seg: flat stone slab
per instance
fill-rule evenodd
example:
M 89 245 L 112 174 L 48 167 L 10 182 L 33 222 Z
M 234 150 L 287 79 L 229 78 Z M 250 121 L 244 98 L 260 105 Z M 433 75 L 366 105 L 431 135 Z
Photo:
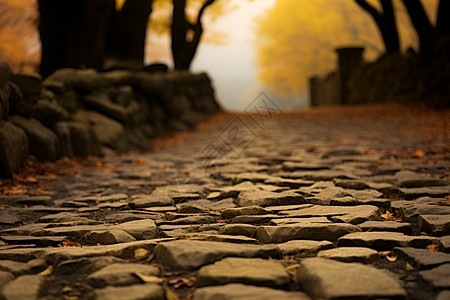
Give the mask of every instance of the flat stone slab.
M 417 269 L 429 269 L 446 263 L 450 263 L 450 254 L 439 252 L 431 252 L 427 250 L 423 249 L 418 249 L 407 247 L 397 247 L 393 250 L 399 254 L 406 258 L 411 264 L 413 266 Z
M 260 215 L 269 214 L 273 212 L 260 206 L 245 206 L 247 207 L 242 207 L 232 208 L 226 209 L 221 212 L 221 217 L 225 219 L 231 219 L 237 216 L 244 215 Z
M 369 248 L 359 247 L 339 247 L 339 248 L 324 250 L 318 252 L 317 257 L 326 258 L 344 262 L 352 262 L 371 263 L 375 261 L 379 258 L 378 251 Z
M 438 242 L 437 238 L 425 236 L 410 236 L 397 232 L 356 232 L 340 237 L 337 242 L 339 247 L 366 247 L 381 251 L 384 250 L 390 250 L 396 247 L 405 247 L 424 248 L 428 245 L 434 242 Z
M 17 276 L 21 275 L 30 274 L 35 274 L 40 272 L 46 269 L 47 265 L 46 261 L 43 259 L 33 259 L 27 262 L 18 262 L 10 260 L 0 260 L 0 271 L 6 271 L 13 274 Z
M 353 232 L 358 232 L 361 230 L 354 225 L 342 223 L 333 223 L 329 224 L 323 223 L 299 223 L 295 224 L 280 226 L 262 226 L 257 229 L 256 234 L 256 238 L 262 243 L 281 243 L 293 240 L 320 240 L 335 241 L 340 237 Z
M 232 284 L 227 284 L 222 286 L 202 287 L 195 290 L 193 294 L 192 300 L 218 300 L 222 299 L 233 300 L 275 300 L 273 299 L 282 300 L 308 300 L 312 299 L 304 293 L 300 292 L 289 292 L 272 288 L 255 286 L 234 283 Z
M 120 286 L 136 284 L 142 282 L 135 274 L 139 274 L 147 276 L 159 276 L 160 272 L 159 268 L 154 266 L 134 263 L 116 263 L 107 266 L 91 274 L 87 278 L 87 283 L 94 287 L 99 288 L 110 286 Z
M 450 287 L 450 264 L 444 264 L 436 268 L 430 270 L 420 271 L 419 273 L 421 277 L 425 280 L 429 282 L 436 288 L 449 289 Z
M 329 249 L 334 247 L 334 243 L 327 241 L 302 240 L 292 240 L 278 245 L 283 255 L 291 255 L 305 253 L 311 253 L 315 252 L 319 250 Z
M 276 258 L 281 258 L 281 251 L 274 245 L 247 245 L 231 243 L 203 241 L 178 240 L 159 244 L 154 250 L 157 261 L 167 268 L 178 270 L 194 270 L 204 265 L 209 264 L 227 257 L 267 258 L 269 257 Z
M 256 191 L 245 191 L 240 193 L 237 199 L 236 204 L 241 207 L 250 206 L 259 206 L 263 207 L 281 205 L 286 205 L 301 204 L 306 202 L 303 196 L 294 192 L 290 191 L 283 192 L 279 193 L 258 190 Z
M 425 232 L 437 236 L 450 235 L 450 215 L 420 215 L 418 219 L 418 224 L 420 232 Z
M 245 258 L 229 257 L 210 265 L 204 266 L 198 271 L 196 285 L 199 286 L 221 285 L 231 283 L 239 283 L 285 289 L 289 287 L 290 283 L 290 276 L 282 264 L 273 260 L 266 260 L 258 258 Z
M 2 292 L 3 298 L 7 300 L 28 299 L 37 299 L 45 294 L 48 285 L 46 277 L 38 275 L 22 275 L 11 281 L 6 284 L 3 288 Z
M 88 299 L 93 300 L 140 300 L 144 299 L 153 300 L 166 300 L 164 288 L 160 285 L 151 283 L 146 284 L 139 284 L 127 286 L 119 287 L 115 287 L 109 286 L 105 288 L 101 289 L 95 289 L 90 295 L 89 293 Z
M 375 299 L 379 298 L 398 299 L 407 299 L 407 294 L 400 282 L 395 275 L 387 271 L 377 269 L 373 267 L 358 263 L 347 263 L 321 258 L 309 258 L 303 260 L 300 267 L 297 272 L 297 279 L 307 293 L 317 299 Z
M 348 206 L 325 206 L 317 205 L 311 207 L 297 210 L 289 211 L 283 211 L 279 214 L 286 215 L 292 217 L 322 217 L 320 216 L 330 217 L 333 222 L 340 222 L 354 224 L 359 224 L 369 220 L 379 220 L 379 216 L 380 212 L 378 207 L 370 205 L 365 205 L 346 207 Z
M 450 253 L 450 235 L 448 235 L 446 236 L 440 237 L 439 241 L 441 250 L 447 253 Z
M 410 223 L 403 222 L 387 221 L 367 221 L 365 222 L 357 225 L 363 231 L 379 231 L 400 232 L 406 234 L 411 234 L 412 232 L 412 227 Z

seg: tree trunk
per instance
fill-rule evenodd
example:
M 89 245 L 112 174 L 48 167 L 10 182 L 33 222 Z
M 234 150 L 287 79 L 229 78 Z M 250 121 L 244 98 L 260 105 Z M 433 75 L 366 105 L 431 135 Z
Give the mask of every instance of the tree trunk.
M 110 28 L 108 49 L 106 67 L 112 67 L 115 65 L 126 65 L 133 68 L 141 68 L 144 62 L 145 44 L 148 20 L 152 10 L 152 4 L 153 0 L 127 0 L 120 11 L 116 12 L 114 22 Z
M 383 8 L 383 12 L 381 13 L 374 7 L 364 0 L 355 0 L 356 3 L 368 13 L 369 13 L 374 20 L 381 34 L 385 47 L 386 53 L 396 53 L 400 50 L 400 45 L 398 32 L 396 24 L 394 9 L 392 4 L 392 0 L 380 0 Z
M 434 30 L 429 19 L 428 18 L 420 0 L 402 0 L 407 10 L 412 23 L 417 33 L 419 38 L 421 52 L 425 48 L 429 46 L 433 38 L 433 32 Z M 448 3 L 448 0 L 443 1 Z
M 198 14 L 195 25 L 188 22 L 186 18 L 186 0 L 173 0 L 173 11 L 171 29 L 171 47 L 175 70 L 189 70 L 190 66 L 198 47 L 203 31 L 201 19 L 206 8 L 216 0 L 209 0 L 205 1 Z
M 439 5 L 437 17 L 437 26 L 436 24 L 437 29 L 437 33 L 440 35 L 446 34 L 450 32 L 450 1 L 448 0 L 440 0 Z
M 107 30 L 114 12 L 115 4 L 114 0 L 66 0 L 62 1 L 58 0 L 38 0 L 40 19 L 39 27 L 42 46 L 42 53 L 40 69 L 40 73 L 45 77 L 49 75 L 59 68 L 68 67 L 80 68 L 83 67 L 91 67 L 102 70 L 106 44 Z

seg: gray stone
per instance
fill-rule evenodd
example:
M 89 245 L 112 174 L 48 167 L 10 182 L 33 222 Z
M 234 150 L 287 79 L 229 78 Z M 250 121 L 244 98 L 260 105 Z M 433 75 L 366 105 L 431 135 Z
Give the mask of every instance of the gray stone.
M 406 221 L 416 223 L 418 222 L 418 217 L 421 215 L 450 215 L 450 207 L 441 206 L 428 204 L 427 203 L 437 202 L 437 199 L 433 201 L 434 198 L 430 198 L 424 197 L 426 198 L 420 198 L 424 200 L 419 202 L 419 199 L 415 201 L 407 201 L 401 200 L 392 202 L 391 205 L 393 209 L 399 210 L 401 217 Z
M 224 242 L 233 243 L 256 244 L 258 244 L 258 240 L 244 236 L 234 235 L 224 235 L 215 233 L 209 234 L 206 233 L 209 231 L 205 231 L 205 233 L 190 233 L 182 234 L 180 237 L 183 239 L 203 241 Z
M 103 289 L 95 289 L 92 293 L 87 296 L 89 300 L 166 300 L 165 293 L 163 287 L 157 284 L 151 283 L 147 284 L 139 284 L 127 286 L 119 287 L 115 287 L 109 286 Z
M 242 181 L 244 182 L 231 186 L 229 186 L 221 188 L 215 188 L 211 190 L 213 191 L 217 191 L 221 193 L 220 198 L 229 198 L 227 197 L 236 198 L 241 192 L 246 191 L 250 191 L 257 190 L 256 186 L 251 182 L 249 181 Z
M 124 230 L 113 228 L 115 229 L 89 231 L 84 237 L 83 239 L 86 243 L 96 245 L 94 244 L 108 245 L 120 243 L 125 243 L 137 240 L 131 235 Z
M 389 221 L 366 221 L 366 222 L 359 224 L 358 227 L 360 227 L 362 231 L 383 231 L 400 232 L 406 234 L 411 234 L 412 232 L 412 227 L 410 223 L 403 222 Z
M 97 257 L 84 257 L 63 261 L 56 265 L 54 269 L 53 274 L 59 275 L 82 274 L 90 274 L 103 268 L 109 265 L 120 263 L 124 263 L 125 261 L 121 259 L 111 256 L 101 256 Z
M 407 247 L 397 247 L 393 249 L 396 253 L 401 255 L 407 259 L 411 264 L 413 266 L 417 269 L 427 269 L 438 266 L 445 263 L 450 263 L 450 254 L 439 252 L 431 252 L 427 250 L 423 249 L 418 249 Z
M 276 177 L 272 177 L 267 179 L 263 182 L 266 184 L 275 185 L 284 187 L 288 187 L 296 189 L 305 186 L 309 186 L 315 183 L 314 182 L 314 181 L 309 180 L 295 179 L 291 179 Z
M 331 181 L 336 178 L 345 179 L 355 179 L 355 175 L 348 173 L 350 172 L 335 170 L 320 170 L 316 171 L 309 171 L 301 172 L 303 171 L 298 171 L 287 173 L 281 173 L 277 175 L 279 176 L 294 179 L 301 179 L 319 181 Z
M 372 263 L 378 259 L 378 252 L 374 250 L 369 248 L 359 247 L 342 247 L 338 248 L 325 250 L 320 251 L 317 255 L 318 257 L 331 259 L 344 262 L 359 262 L 368 264 Z
M 164 221 L 164 224 L 178 225 L 195 224 L 209 224 L 216 223 L 215 219 L 210 216 L 206 216 L 201 215 L 197 216 L 190 216 L 182 218 L 177 219 L 172 221 Z
M 106 286 L 129 285 L 140 283 L 141 281 L 138 277 L 133 274 L 137 274 L 148 276 L 159 276 L 160 272 L 159 268 L 150 265 L 146 265 L 134 263 L 133 264 L 129 263 L 117 263 L 106 266 L 99 270 L 91 274 L 87 278 L 87 283 L 96 288 L 101 288 Z
M 317 258 L 309 258 L 302 261 L 297 273 L 297 279 L 307 293 L 311 295 L 316 299 L 375 299 L 379 298 L 400 299 L 407 299 L 407 295 L 400 282 L 393 274 L 383 270 L 379 270 L 373 267 L 358 263 L 345 263 L 332 260 Z
M 450 219 L 449 215 L 420 215 L 418 218 L 418 224 L 420 232 L 425 232 L 436 236 L 450 235 Z
M 335 241 L 340 237 L 350 233 L 360 231 L 360 229 L 353 225 L 349 224 L 334 224 L 312 223 L 306 223 L 302 224 L 296 224 L 281 226 L 262 226 L 257 229 L 256 234 L 256 238 L 262 243 L 280 243 L 292 240 L 304 239 L 309 240 L 322 240 Z
M 269 214 L 272 212 L 271 211 L 262 207 L 258 206 L 247 206 L 245 207 L 241 207 L 225 209 L 221 213 L 222 218 L 227 219 L 231 219 L 237 216 L 242 215 L 260 215 Z
M 133 197 L 131 202 L 130 203 L 131 206 L 136 208 L 140 208 L 166 206 L 173 206 L 174 204 L 173 200 L 170 197 L 166 196 L 155 195 L 155 196 L 150 195 L 148 196 L 143 196 Z
M 232 178 L 233 184 L 237 184 L 242 182 L 245 181 L 249 181 L 253 183 L 262 182 L 263 182 L 267 179 L 271 178 L 271 176 L 263 173 L 239 173 L 241 174 L 234 175 L 233 180 Z
M 25 96 L 30 95 L 38 95 L 41 93 L 42 87 L 42 78 L 40 75 L 36 74 L 13 74 L 11 78 L 10 79 L 11 81 L 18 85 L 21 91 Z
M 226 225 L 222 227 L 219 231 L 220 234 L 229 235 L 240 235 L 248 237 L 253 237 L 255 234 L 258 227 L 253 225 L 245 224 L 226 224 Z
M 242 244 L 210 242 L 206 241 L 197 241 L 179 240 L 160 244 L 155 248 L 154 253 L 158 262 L 162 264 L 166 268 L 182 270 L 192 270 L 200 267 L 204 265 L 209 264 L 226 257 L 269 258 L 267 257 L 277 258 L 281 258 L 281 252 L 276 246 L 242 245 Z
M 197 288 L 194 292 L 191 300 L 271 300 L 275 299 L 280 300 L 308 300 L 312 299 L 302 292 L 289 292 L 281 290 L 264 287 L 259 287 L 234 283 L 220 286 L 218 286 Z
M 450 287 L 450 264 L 444 264 L 436 268 L 430 270 L 420 271 L 419 273 L 421 277 L 425 280 L 429 282 L 436 288 L 449 289 Z
M 149 219 L 139 220 L 131 221 L 119 224 L 115 228 L 122 230 L 126 232 L 131 235 L 138 240 L 144 240 L 153 239 L 157 238 L 159 234 L 158 229 L 154 221 Z
M 351 246 L 358 247 L 366 247 L 382 251 L 386 250 L 390 250 L 395 247 L 405 247 L 424 248 L 431 243 L 439 241 L 437 238 L 422 236 L 410 236 L 397 232 L 356 232 L 340 237 L 338 240 L 338 247 L 347 247 Z
M 284 205 L 301 204 L 305 202 L 304 197 L 291 191 L 278 193 L 262 191 L 260 190 L 258 191 L 245 191 L 240 193 L 237 199 L 236 204 L 241 207 L 248 206 L 260 206 L 262 207 L 280 205 Z
M 450 185 L 446 185 L 448 186 L 427 187 L 411 188 L 401 188 L 399 189 L 405 199 L 409 200 L 416 199 L 420 197 L 428 196 L 433 197 L 444 197 L 448 195 L 448 191 L 450 190 Z
M 314 217 L 304 218 L 298 217 L 300 218 L 282 218 L 274 219 L 273 218 L 269 225 L 286 225 L 302 223 L 333 223 L 325 217 Z
M 37 120 L 32 118 L 28 119 L 18 115 L 10 116 L 10 120 L 17 126 L 23 129 L 27 136 L 29 144 L 30 153 L 35 155 L 39 160 L 44 161 L 50 161 L 55 160 L 58 156 L 59 140 L 55 133 L 54 133 Z
M 101 153 L 99 140 L 97 138 L 94 131 L 89 124 L 84 124 L 80 122 L 71 122 L 65 122 L 70 130 L 70 135 L 72 147 L 73 152 L 74 156 L 85 158 L 90 155 L 95 156 L 100 156 Z
M 56 103 L 57 102 L 52 102 L 48 100 L 41 99 L 34 105 L 31 111 L 27 115 L 35 118 L 41 122 L 46 126 L 50 127 L 54 124 L 60 121 L 67 120 L 69 116 L 67 111 Z
M 289 287 L 290 283 L 290 276 L 282 264 L 273 260 L 266 260 L 258 258 L 240 258 L 230 257 L 216 262 L 210 265 L 205 266 L 200 269 L 197 274 L 196 284 L 198 287 L 214 285 L 220 285 L 232 283 L 239 283 L 285 289 Z
M 10 122 L 6 121 L 0 121 L 0 176 L 11 177 L 13 173 L 15 173 L 25 160 L 28 155 L 29 149 L 28 139 L 26 134 L 21 128 L 14 125 Z
M 74 89 L 82 91 L 90 91 L 103 88 L 106 85 L 107 81 L 99 75 L 97 71 L 93 69 L 80 69 L 62 68 L 64 69 L 59 69 L 49 76 L 44 80 L 44 85 L 47 85 L 47 82 L 51 81 L 55 81 L 64 83 L 64 89 L 67 90 Z
M 82 238 L 87 232 L 92 231 L 103 231 L 108 229 L 109 225 L 80 225 L 78 226 L 67 226 L 47 228 L 39 229 L 33 232 L 32 231 L 32 235 L 37 236 L 53 236 L 57 235 L 70 237 L 68 238 L 77 240 Z
M 328 241 L 301 240 L 292 240 L 278 245 L 283 255 L 305 254 L 309 253 L 313 253 L 320 250 L 329 249 L 334 247 L 333 243 Z
M 294 205 L 289 205 L 271 206 L 265 207 L 265 209 L 274 213 L 278 213 L 282 211 L 298 210 L 311 207 L 315 205 L 312 204 L 298 204 Z
M 450 235 L 446 236 L 444 236 L 439 238 L 440 246 L 441 250 L 445 252 L 450 253 Z
M 279 217 L 276 215 L 272 214 L 269 214 L 265 215 L 243 215 L 237 216 L 232 219 L 231 223 L 240 223 L 256 225 L 269 225 L 269 224 L 272 220 L 273 219 Z
M 110 98 L 106 95 L 94 95 L 90 94 L 92 95 L 87 95 L 81 98 L 81 100 L 88 110 L 89 109 L 94 110 L 107 116 L 123 124 L 129 123 L 130 117 L 125 107 L 119 104 L 113 103 Z
M 9 282 L 13 280 L 14 280 L 15 277 L 10 273 L 5 271 L 0 271 L 0 292 L 3 288 L 5 284 L 6 285 Z
M 13 274 L 17 276 L 21 275 L 30 274 L 35 274 L 40 272 L 46 269 L 47 265 L 46 261 L 43 259 L 33 259 L 25 263 L 17 262 L 9 260 L 1 260 L 0 263 L 0 270 L 2 271 L 6 271 Z
M 36 275 L 23 275 L 7 283 L 3 288 L 2 292 L 3 296 L 6 300 L 29 299 L 37 299 L 42 296 L 44 296 L 48 285 L 47 280 L 44 276 Z
M 373 189 L 382 192 L 389 191 L 393 189 L 393 185 L 392 185 L 388 183 L 381 183 L 366 181 L 359 180 L 339 179 L 334 179 L 334 185 L 348 189 L 360 190 L 371 189 Z
M 302 209 L 295 211 L 283 211 L 279 214 L 286 215 L 292 217 L 317 217 L 324 216 L 331 217 L 332 222 L 344 222 L 352 224 L 359 224 L 369 220 L 378 220 L 380 212 L 378 207 L 369 205 L 363 205 L 351 207 L 337 206 L 321 206 L 317 205 L 312 207 Z

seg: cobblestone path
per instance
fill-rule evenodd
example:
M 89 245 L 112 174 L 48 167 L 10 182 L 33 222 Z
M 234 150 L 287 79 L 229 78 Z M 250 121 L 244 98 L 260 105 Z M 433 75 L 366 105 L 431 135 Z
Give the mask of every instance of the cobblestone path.
M 153 153 L 103 158 L 101 168 L 90 168 L 64 176 L 38 178 L 50 182 L 44 188 L 48 194 L 22 194 L 1 196 L 0 286 L 3 299 L 215 299 L 450 299 L 450 261 L 449 152 L 432 150 L 449 147 L 449 136 L 428 138 L 408 130 L 407 118 L 400 115 L 397 121 L 354 119 L 316 115 L 279 113 L 260 116 L 238 116 L 219 126 L 195 130 L 182 142 Z

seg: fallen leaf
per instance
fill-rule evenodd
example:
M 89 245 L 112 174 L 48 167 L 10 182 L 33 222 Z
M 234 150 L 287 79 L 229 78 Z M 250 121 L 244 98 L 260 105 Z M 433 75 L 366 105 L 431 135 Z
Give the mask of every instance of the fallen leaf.
M 179 278 L 173 279 L 168 281 L 168 284 L 173 285 L 174 288 L 177 289 L 182 286 L 184 285 L 188 287 L 192 287 L 194 284 L 194 280 L 196 279 L 192 277 L 190 278 Z
M 96 163 L 97 168 L 98 167 L 102 167 L 103 165 L 103 163 L 99 161 Z
M 398 258 L 397 256 L 390 254 L 392 255 L 388 255 L 387 254 L 386 259 L 391 262 L 395 262 Z
M 380 217 L 387 220 L 392 220 L 393 218 L 393 214 L 390 212 L 388 211 L 387 210 L 385 214 L 381 214 Z
M 164 279 L 156 276 L 145 275 L 140 273 L 134 273 L 135 277 L 136 276 L 145 283 L 151 283 L 162 284 L 164 281 Z
M 145 164 L 145 160 L 141 159 L 140 159 L 136 161 L 136 165 L 144 165 Z
M 426 249 L 427 250 L 431 252 L 438 252 L 439 250 L 439 245 L 435 244 L 431 244 L 427 246 Z
M 408 271 L 414 271 L 415 269 L 413 266 L 408 263 L 406 263 L 406 265 L 405 270 Z
M 420 150 L 415 151 L 415 156 L 420 157 L 424 157 L 426 154 L 424 151 L 419 149 Z
M 48 276 L 52 274 L 53 270 L 53 266 L 51 265 L 49 266 L 43 271 L 38 274 L 39 275 L 44 276 Z
M 143 248 L 139 248 L 134 251 L 134 255 L 135 259 L 140 260 L 147 256 L 149 253 L 149 251 Z
M 379 253 L 378 251 L 378 255 L 381 257 L 384 257 L 392 253 L 392 251 L 381 251 Z
M 297 270 L 300 266 L 300 264 L 295 264 L 291 265 L 290 264 L 287 268 L 286 266 L 286 270 L 293 271 L 297 271 Z

